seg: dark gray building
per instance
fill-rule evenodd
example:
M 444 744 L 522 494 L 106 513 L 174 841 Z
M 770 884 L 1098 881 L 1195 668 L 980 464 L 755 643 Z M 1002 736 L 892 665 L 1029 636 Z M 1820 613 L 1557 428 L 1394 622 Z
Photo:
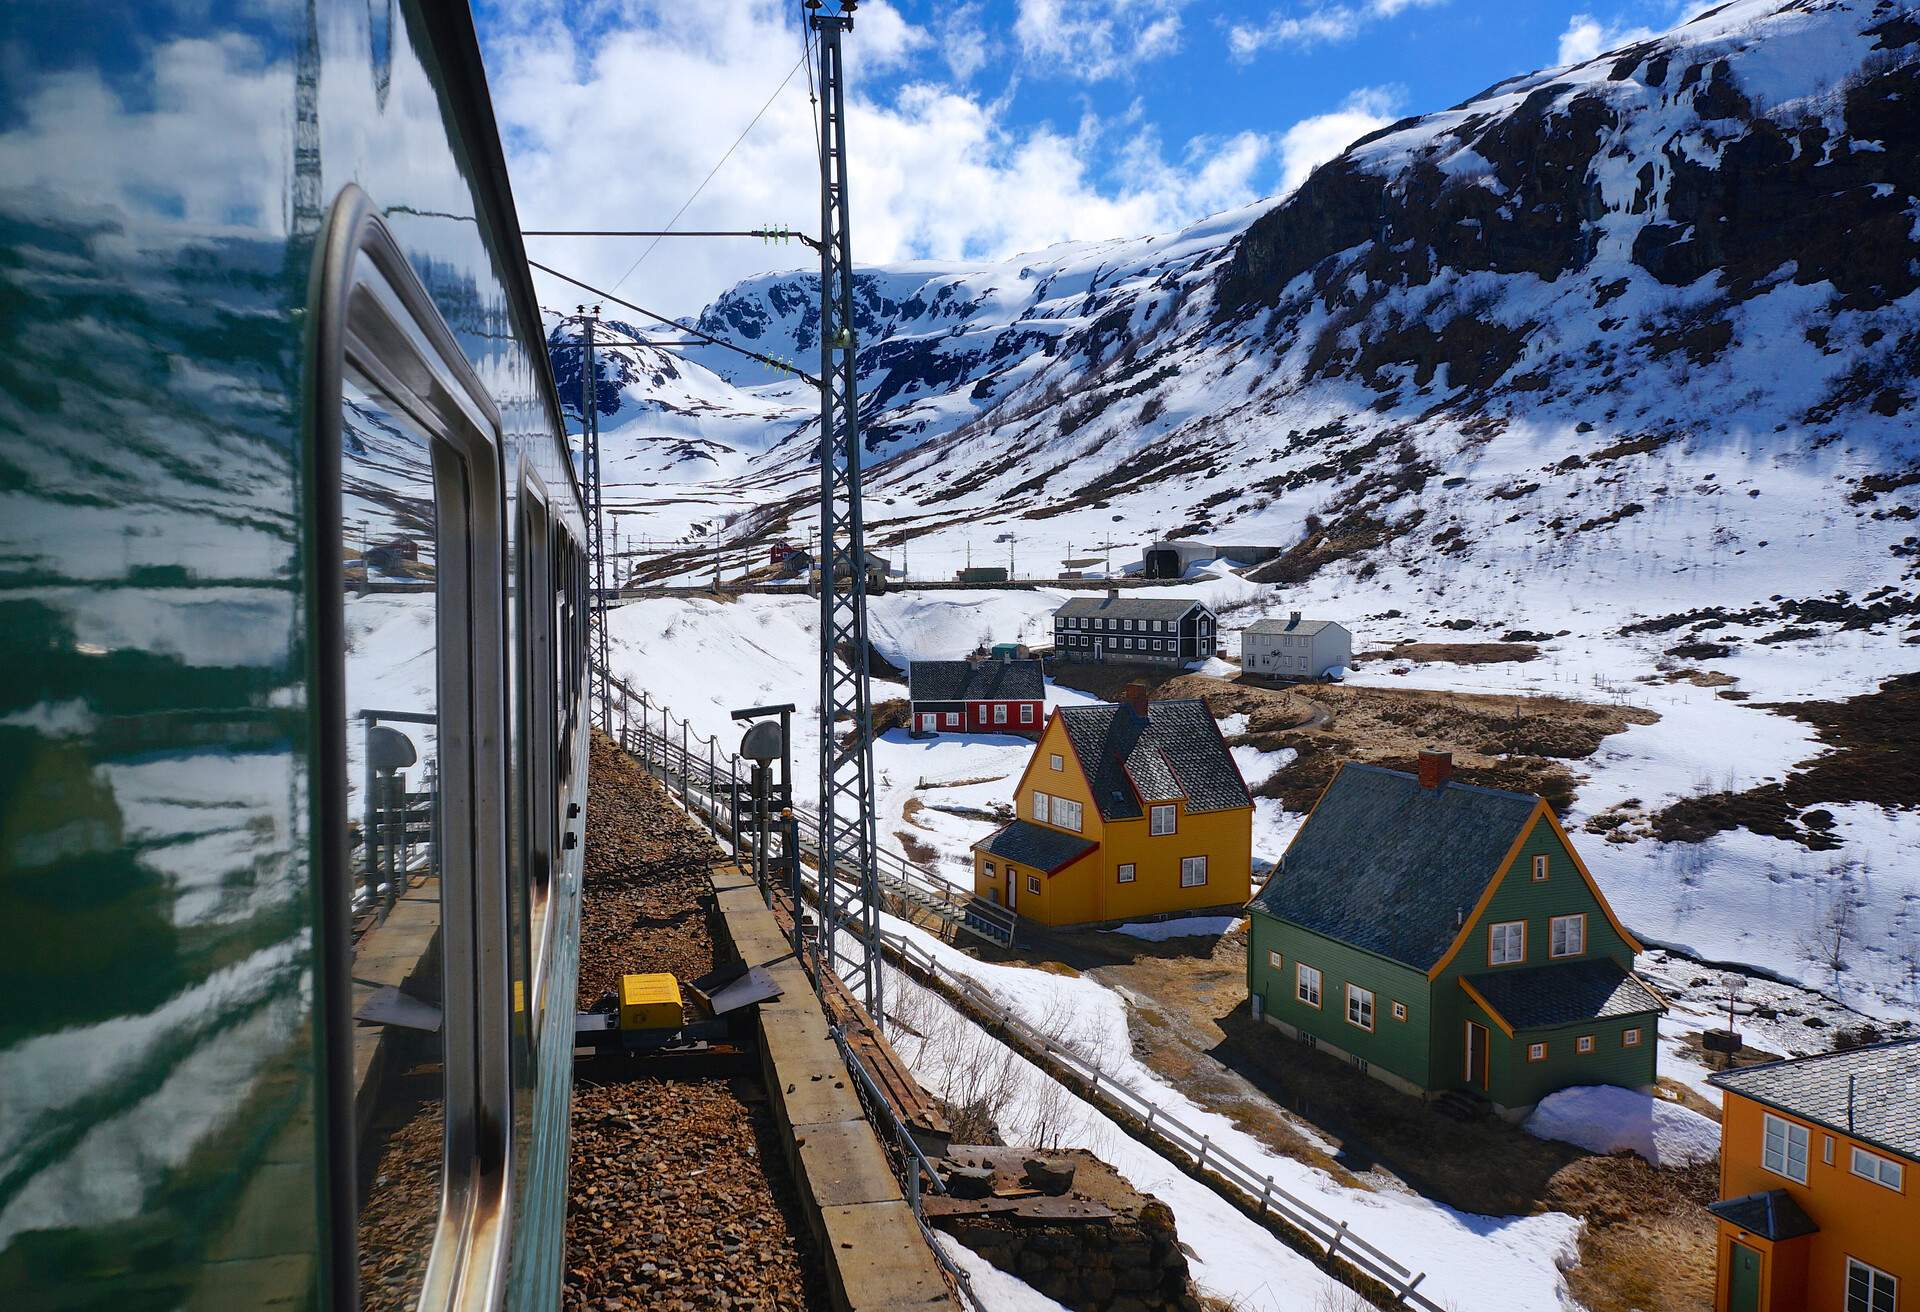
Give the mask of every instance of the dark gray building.
M 1168 664 L 1181 664 L 1214 655 L 1217 627 L 1214 615 L 1205 604 L 1193 598 L 1157 598 L 1121 597 L 1118 589 L 1109 589 L 1104 598 L 1077 597 L 1054 611 L 1055 660 L 1100 660 Z

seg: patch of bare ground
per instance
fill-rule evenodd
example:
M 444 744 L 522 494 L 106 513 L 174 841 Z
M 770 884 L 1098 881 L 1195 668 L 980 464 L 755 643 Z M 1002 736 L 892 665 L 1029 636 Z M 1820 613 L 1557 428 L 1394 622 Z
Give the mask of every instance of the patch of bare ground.
M 1662 677 L 1667 683 L 1686 682 L 1696 686 L 1712 688 L 1729 687 L 1738 682 L 1736 677 L 1722 671 L 1709 671 L 1688 667 L 1665 671 Z
M 709 835 L 681 812 L 658 783 L 603 735 L 595 734 L 591 747 L 578 1000 L 586 1010 L 617 990 L 621 974 L 664 971 L 684 980 L 696 978 L 715 968 L 714 951 L 706 913 L 709 868 L 725 856 Z
M 1586 1219 L 1579 1242 L 1580 1262 L 1567 1276 L 1579 1304 L 1596 1312 L 1696 1312 L 1710 1305 L 1713 1279 L 1713 1224 L 1702 1206 L 1717 1196 L 1717 1168 L 1711 1163 L 1681 1171 L 1659 1170 L 1628 1153 L 1598 1157 L 1567 1144 L 1540 1140 L 1493 1117 L 1464 1124 L 1252 1019 L 1244 998 L 1245 926 L 1215 940 L 1150 943 L 1096 931 L 1052 931 L 1026 948 L 1032 955 L 1061 957 L 1126 996 L 1135 1054 L 1197 1101 L 1232 1119 L 1275 1151 L 1329 1171 L 1349 1187 L 1370 1188 L 1386 1175 L 1445 1205 L 1484 1215 L 1509 1216 L 1561 1210 Z
M 1292 748 L 1298 755 L 1256 790 L 1256 795 L 1280 799 L 1287 810 L 1308 811 L 1341 763 L 1352 760 L 1412 771 L 1421 750 L 1450 750 L 1461 782 L 1540 794 L 1562 815 L 1572 804 L 1576 784 L 1566 762 L 1590 756 L 1607 736 L 1659 718 L 1649 709 L 1556 697 L 1484 694 L 1332 684 L 1287 691 L 1190 674 L 1164 682 L 1151 693 L 1156 698 L 1199 697 L 1217 718 L 1238 713 L 1250 716 L 1246 733 L 1231 740 L 1269 751 Z
M 806 1227 L 778 1126 L 762 1088 L 751 1077 L 662 1080 L 646 1076 L 630 1079 L 580 1079 L 573 1092 L 563 1309 L 801 1309 L 829 1306 L 823 1262 Z M 675 806 L 662 788 L 607 738 L 596 733 L 592 743 L 582 908 L 580 1000 L 586 1006 L 613 992 L 623 972 L 670 971 L 685 981 L 711 970 L 716 961 L 707 914 L 710 869 L 724 854 Z
M 1716 833 L 1737 828 L 1798 843 L 1811 850 L 1830 850 L 1841 846 L 1828 805 L 1858 802 L 1893 808 L 1920 808 L 1920 673 L 1905 673 L 1885 680 L 1875 691 L 1843 700 L 1758 704 L 1764 708 L 1812 724 L 1826 752 L 1798 764 L 1784 780 L 1739 792 L 1716 792 L 1677 801 L 1652 817 L 1651 835 L 1662 841 L 1700 842 Z
M 642 1080 L 577 1086 L 574 1095 L 563 1309 L 804 1309 L 830 1305 L 820 1260 L 799 1210 L 797 1188 L 787 1169 L 778 1127 L 763 1092 L 750 1080 Z
M 1355 663 L 1389 661 L 1447 663 L 1467 665 L 1533 661 L 1541 655 L 1538 646 L 1532 643 L 1516 642 L 1451 643 L 1446 642 L 1401 642 L 1391 647 L 1355 655 Z

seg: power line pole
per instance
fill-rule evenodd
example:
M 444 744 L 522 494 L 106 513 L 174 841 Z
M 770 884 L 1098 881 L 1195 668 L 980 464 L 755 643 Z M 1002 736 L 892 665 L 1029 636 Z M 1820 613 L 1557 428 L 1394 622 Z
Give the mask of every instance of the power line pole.
M 841 0 L 839 13 L 824 13 L 822 0 L 806 0 L 809 27 L 816 34 L 820 110 L 820 290 L 821 470 L 819 567 L 821 632 L 819 730 L 820 807 L 818 880 L 821 923 L 816 950 L 860 999 L 877 1026 L 884 1026 L 872 754 L 861 461 L 857 408 L 854 296 L 847 193 L 842 35 L 851 29 L 857 0 Z M 844 748 L 839 740 L 843 718 L 851 728 Z
M 601 308 L 596 304 L 590 312 L 581 304 L 569 321 L 579 326 L 582 338 L 581 411 L 583 486 L 588 512 L 588 549 L 594 597 L 589 608 L 589 641 L 593 676 L 589 691 L 598 695 L 602 728 L 612 729 L 611 697 L 607 677 L 610 673 L 606 618 L 607 600 L 602 478 L 598 424 L 595 334 Z

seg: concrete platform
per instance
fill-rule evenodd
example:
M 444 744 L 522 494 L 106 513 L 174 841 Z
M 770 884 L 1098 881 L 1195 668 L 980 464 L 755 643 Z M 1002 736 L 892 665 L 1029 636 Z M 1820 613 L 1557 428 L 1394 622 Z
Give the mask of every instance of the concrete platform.
M 886 1153 L 859 1100 L 852 1077 L 832 1039 L 819 997 L 755 884 L 730 865 L 711 871 L 717 917 L 716 948 L 723 944 L 747 967 L 763 967 L 783 990 L 781 997 L 758 1005 L 757 1021 L 763 1076 L 777 1118 L 787 1133 L 788 1158 L 799 1182 L 807 1223 L 822 1247 L 835 1306 L 842 1312 L 881 1312 L 894 1309 L 960 1309 L 889 1166 Z

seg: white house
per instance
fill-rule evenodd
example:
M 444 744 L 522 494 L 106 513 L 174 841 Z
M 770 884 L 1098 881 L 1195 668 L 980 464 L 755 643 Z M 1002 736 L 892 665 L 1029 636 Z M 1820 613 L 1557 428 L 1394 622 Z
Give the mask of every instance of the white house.
M 1297 610 L 1285 619 L 1263 619 L 1247 627 L 1242 633 L 1242 667 L 1245 672 L 1294 679 L 1319 679 L 1330 670 L 1352 664 L 1352 636 L 1346 628 L 1335 621 L 1303 619 Z

